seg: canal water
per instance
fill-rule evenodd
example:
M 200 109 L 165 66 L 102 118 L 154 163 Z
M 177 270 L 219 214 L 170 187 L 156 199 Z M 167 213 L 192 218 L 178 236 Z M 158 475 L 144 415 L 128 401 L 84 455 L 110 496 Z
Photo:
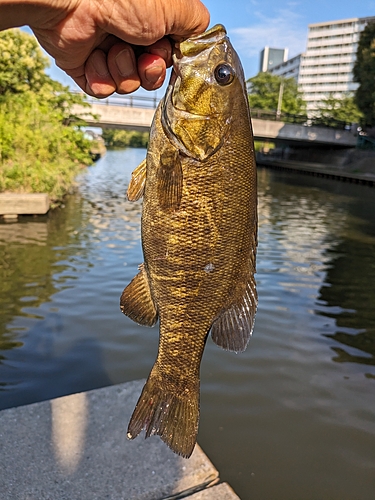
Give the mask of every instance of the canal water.
M 238 355 L 221 350 L 209 339 L 202 362 L 201 416 L 199 442 L 220 472 L 222 479 L 228 481 L 243 500 L 368 500 L 375 498 L 375 189 L 291 173 L 259 169 L 259 240 L 257 274 L 259 304 L 254 335 L 246 352 Z M 126 201 L 125 194 L 132 170 L 144 158 L 145 150 L 130 149 L 110 152 L 78 178 L 79 192 L 67 199 L 64 207 L 42 218 L 22 218 L 18 224 L 0 224 L 0 408 L 8 408 L 62 395 L 146 377 L 156 356 L 158 330 L 140 327 L 121 314 L 118 303 L 122 290 L 135 274 L 141 261 L 140 230 L 141 204 Z

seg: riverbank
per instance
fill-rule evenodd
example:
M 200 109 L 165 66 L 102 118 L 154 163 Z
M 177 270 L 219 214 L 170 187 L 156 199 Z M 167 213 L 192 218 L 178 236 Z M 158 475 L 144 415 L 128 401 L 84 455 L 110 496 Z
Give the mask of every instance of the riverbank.
M 240 500 L 227 483 L 220 483 L 219 473 L 198 445 L 188 461 L 176 455 L 156 436 L 146 440 L 141 436 L 132 442 L 127 439 L 126 426 L 144 383 L 140 380 L 100 389 L 71 395 L 39 403 L 0 411 L 1 466 L 2 474 L 0 481 L 3 498 L 37 500 L 43 498 L 93 500 L 151 500 L 156 498 L 171 499 L 187 498 L 191 500 Z

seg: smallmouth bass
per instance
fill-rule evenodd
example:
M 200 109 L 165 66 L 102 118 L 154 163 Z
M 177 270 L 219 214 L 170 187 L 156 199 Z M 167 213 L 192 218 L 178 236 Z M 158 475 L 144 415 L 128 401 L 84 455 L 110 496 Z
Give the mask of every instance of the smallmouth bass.
M 123 313 L 141 325 L 153 326 L 160 318 L 160 333 L 158 355 L 129 423 L 128 436 L 132 440 L 145 428 L 147 437 L 156 433 L 177 454 L 189 458 L 195 446 L 199 419 L 199 380 L 200 364 L 208 333 L 219 347 L 237 352 L 245 350 L 252 332 L 257 304 L 256 284 L 254 279 L 257 241 L 257 206 L 256 169 L 249 106 L 242 67 L 222 25 L 217 25 L 205 33 L 176 44 L 172 76 L 166 94 L 157 108 L 151 129 L 147 158 L 134 170 L 127 194 L 130 201 L 143 197 L 142 226 L 142 241 L 144 260 L 137 275 L 125 289 L 119 302 Z

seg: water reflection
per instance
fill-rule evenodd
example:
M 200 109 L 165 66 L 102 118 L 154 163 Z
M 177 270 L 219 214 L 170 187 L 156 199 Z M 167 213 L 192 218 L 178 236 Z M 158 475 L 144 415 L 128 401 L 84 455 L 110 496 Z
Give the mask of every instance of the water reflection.
M 342 345 L 332 345 L 332 349 L 335 353 L 331 360 L 338 362 L 349 362 L 375 366 L 375 262 L 373 258 L 375 254 L 375 228 L 374 193 L 371 188 L 360 188 L 327 181 L 322 190 L 322 181 L 317 183 L 315 179 L 296 176 L 288 177 L 288 183 L 283 182 L 284 178 L 283 174 L 278 175 L 266 170 L 261 170 L 259 174 L 260 212 L 260 225 L 266 223 L 271 225 L 276 240 L 280 242 L 280 255 L 285 254 L 280 265 L 275 271 L 279 273 L 288 273 L 288 281 L 281 282 L 286 290 L 298 292 L 304 286 L 311 287 L 315 298 L 314 285 L 323 281 L 316 298 L 315 313 L 334 319 L 336 327 L 334 333 L 322 334 Z M 353 189 L 358 191 L 360 198 L 353 197 Z M 363 355 L 355 350 L 363 351 Z
M 16 317 L 23 317 L 38 321 L 43 319 L 37 311 L 41 304 L 45 304 L 51 300 L 51 296 L 67 286 L 67 280 L 72 278 L 79 267 L 82 272 L 89 264 L 89 247 L 87 237 L 78 230 L 83 224 L 85 219 L 82 209 L 82 201 L 78 196 L 69 198 L 64 209 L 58 209 L 46 217 L 40 217 L 36 223 L 31 217 L 23 217 L 20 222 L 15 224 L 0 224 L 0 299 L 2 306 L 2 312 L 0 316 L 0 349 L 3 353 L 1 359 L 6 359 L 4 351 L 24 345 L 23 335 L 25 328 L 14 325 L 11 320 Z
M 333 360 L 339 362 L 349 362 L 375 366 L 375 264 L 373 256 L 375 255 L 375 241 L 364 244 L 361 240 L 346 237 L 329 252 L 330 259 L 324 283 L 320 290 L 319 299 L 320 303 L 319 314 L 335 319 L 336 331 L 326 336 L 342 344 L 345 348 L 333 346 L 332 348 L 336 354 Z

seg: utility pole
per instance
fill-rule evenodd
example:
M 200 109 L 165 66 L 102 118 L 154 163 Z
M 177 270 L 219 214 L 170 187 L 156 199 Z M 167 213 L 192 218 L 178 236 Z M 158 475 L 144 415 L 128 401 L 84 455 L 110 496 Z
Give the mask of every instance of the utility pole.
M 281 114 L 282 100 L 283 97 L 284 83 L 285 82 L 281 81 L 280 86 L 278 100 L 277 110 L 276 114 L 276 118 L 279 119 Z

